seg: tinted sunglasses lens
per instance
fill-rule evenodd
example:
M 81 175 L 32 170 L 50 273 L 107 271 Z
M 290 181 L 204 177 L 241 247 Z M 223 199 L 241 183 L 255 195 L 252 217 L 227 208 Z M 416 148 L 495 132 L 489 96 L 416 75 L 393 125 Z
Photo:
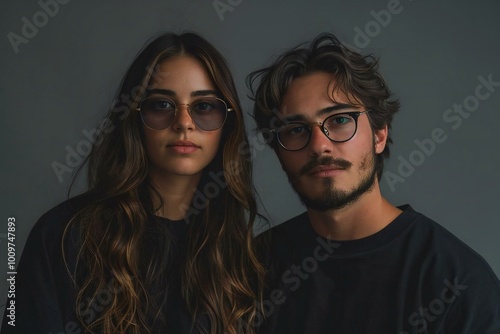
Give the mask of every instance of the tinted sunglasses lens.
M 140 112 L 143 123 L 147 126 L 153 129 L 160 130 L 167 128 L 172 122 L 174 118 L 175 114 L 175 106 L 174 102 L 168 99 L 160 97 L 150 97 L 142 101 L 140 105 Z
M 217 98 L 203 98 L 195 101 L 190 105 L 191 116 L 196 125 L 200 128 L 204 130 L 209 131 L 216 130 L 223 126 L 226 119 L 227 113 L 227 106 L 224 101 Z

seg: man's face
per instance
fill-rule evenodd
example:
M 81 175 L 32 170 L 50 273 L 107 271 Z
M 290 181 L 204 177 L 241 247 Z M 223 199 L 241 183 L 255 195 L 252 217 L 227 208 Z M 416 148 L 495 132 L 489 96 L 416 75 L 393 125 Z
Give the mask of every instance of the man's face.
M 336 84 L 333 75 L 325 72 L 314 72 L 295 79 L 284 96 L 280 111 L 281 117 L 288 121 L 300 121 L 308 124 L 313 122 L 311 137 L 308 145 L 299 151 L 288 151 L 279 146 L 277 153 L 283 168 L 287 175 L 292 186 L 304 204 L 310 209 L 321 211 L 342 208 L 356 201 L 365 193 L 371 190 L 376 183 L 375 155 L 384 151 L 387 129 L 373 133 L 366 113 L 359 116 L 357 130 L 353 137 L 348 141 L 340 143 L 331 141 L 322 131 L 317 122 L 321 122 L 330 115 L 353 111 L 366 111 L 361 104 L 354 104 L 341 92 L 332 93 L 332 89 Z

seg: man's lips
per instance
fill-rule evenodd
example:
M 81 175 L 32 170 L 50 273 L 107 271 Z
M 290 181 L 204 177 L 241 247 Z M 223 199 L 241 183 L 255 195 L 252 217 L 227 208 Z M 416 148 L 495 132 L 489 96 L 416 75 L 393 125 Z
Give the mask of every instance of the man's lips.
M 320 165 L 318 166 L 313 168 L 306 174 L 311 175 L 319 175 L 324 174 L 333 173 L 337 171 L 341 171 L 345 169 L 341 167 L 332 165 Z
M 330 156 L 325 156 L 321 157 L 315 157 L 304 165 L 299 171 L 299 175 L 311 175 L 315 174 L 318 175 L 318 173 L 326 175 L 329 174 L 339 173 L 340 171 L 349 169 L 353 165 L 349 161 L 342 159 L 338 158 L 334 158 Z

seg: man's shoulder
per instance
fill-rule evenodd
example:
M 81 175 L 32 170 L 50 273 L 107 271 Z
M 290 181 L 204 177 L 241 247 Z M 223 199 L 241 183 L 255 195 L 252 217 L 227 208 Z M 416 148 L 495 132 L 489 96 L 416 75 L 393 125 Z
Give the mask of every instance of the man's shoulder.
M 272 227 L 266 231 L 261 234 L 267 238 L 271 238 L 276 241 L 280 241 L 293 240 L 300 236 L 304 236 L 304 233 L 309 233 L 313 231 L 309 223 L 309 219 L 306 211 L 281 223 L 277 225 Z
M 421 257 L 427 261 L 444 270 L 459 274 L 476 272 L 470 276 L 482 277 L 491 277 L 493 281 L 498 280 L 490 266 L 482 256 L 449 230 L 429 217 L 410 208 L 416 217 L 415 222 L 409 232 L 408 241 L 408 249 L 419 249 Z
M 458 237 L 442 225 L 425 215 L 410 208 L 413 212 L 416 218 L 411 231 L 411 237 L 414 239 L 425 239 L 428 246 L 432 245 L 436 250 L 455 255 L 466 255 L 474 257 L 480 256 L 471 247 L 466 244 Z
M 317 235 L 311 227 L 307 212 L 305 212 L 269 229 L 261 234 L 258 239 L 259 247 L 264 254 L 265 262 L 270 261 L 274 262 L 275 264 L 280 263 L 286 266 L 295 259 L 300 258 L 311 253 L 318 244 L 317 239 Z
M 457 301 L 452 304 L 451 312 L 461 316 L 474 314 L 475 321 L 471 321 L 469 325 L 492 324 L 489 328 L 499 326 L 500 316 L 500 281 L 491 267 L 483 257 L 442 225 L 420 213 L 421 217 L 412 229 L 410 241 L 420 250 L 419 256 L 414 260 L 419 262 L 419 274 L 425 281 L 427 286 L 434 286 L 436 293 L 445 288 L 455 293 Z M 471 328 L 470 332 L 489 332 L 482 329 L 478 331 Z M 477 313 L 471 310 L 482 310 Z

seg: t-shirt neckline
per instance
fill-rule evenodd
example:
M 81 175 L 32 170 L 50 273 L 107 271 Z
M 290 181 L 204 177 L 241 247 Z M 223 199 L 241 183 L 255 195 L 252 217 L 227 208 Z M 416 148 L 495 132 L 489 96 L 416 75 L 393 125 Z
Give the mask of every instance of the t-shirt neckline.
M 397 206 L 402 211 L 394 220 L 381 230 L 369 236 L 360 239 L 352 240 L 343 240 L 343 241 L 328 239 L 316 233 L 312 227 L 306 211 L 304 214 L 308 223 L 307 225 L 315 240 L 319 241 L 320 240 L 325 243 L 333 243 L 339 246 L 331 256 L 335 258 L 340 257 L 355 256 L 375 250 L 389 243 L 394 240 L 399 236 L 414 222 L 416 217 L 419 214 L 408 204 Z

